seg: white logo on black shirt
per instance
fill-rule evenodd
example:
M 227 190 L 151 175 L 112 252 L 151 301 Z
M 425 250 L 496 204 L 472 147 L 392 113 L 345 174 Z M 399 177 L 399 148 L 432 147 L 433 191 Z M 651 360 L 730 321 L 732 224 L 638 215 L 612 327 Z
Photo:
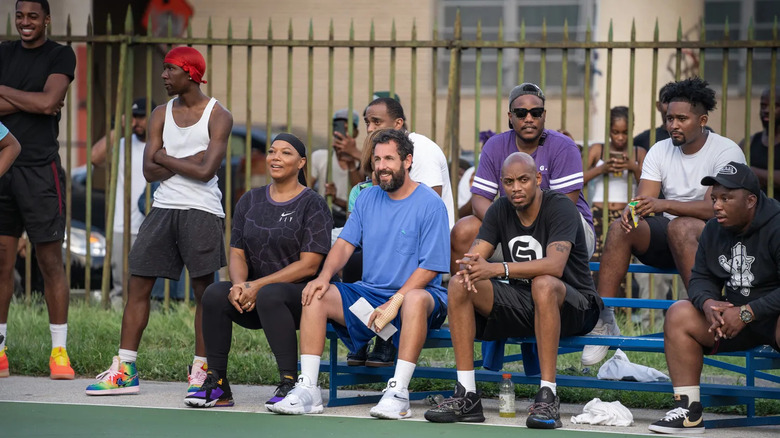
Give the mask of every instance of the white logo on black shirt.
M 727 259 L 726 255 L 719 255 L 718 261 L 722 268 L 731 275 L 730 279 L 726 282 L 726 285 L 735 289 L 739 289 L 740 293 L 744 296 L 749 296 L 754 278 L 751 270 L 751 266 L 756 257 L 747 255 L 747 251 L 746 246 L 739 242 L 731 248 L 731 259 Z
M 287 212 L 281 213 L 279 218 L 279 222 L 291 222 L 293 218 L 292 217 L 294 211 L 290 211 L 292 212 Z
M 508 243 L 508 248 L 512 257 L 512 262 L 522 262 L 540 259 L 543 258 L 543 247 L 532 235 L 522 235 L 511 239 Z M 530 283 L 530 280 L 525 279 L 519 281 Z

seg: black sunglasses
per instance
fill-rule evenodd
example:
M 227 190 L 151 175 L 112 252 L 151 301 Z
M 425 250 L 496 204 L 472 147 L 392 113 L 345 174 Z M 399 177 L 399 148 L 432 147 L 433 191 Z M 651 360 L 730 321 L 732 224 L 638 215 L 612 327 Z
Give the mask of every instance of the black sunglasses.
M 510 110 L 517 118 L 521 119 L 525 119 L 529 112 L 532 117 L 536 119 L 541 118 L 544 113 L 545 109 L 546 108 L 540 107 L 530 109 L 522 108 L 517 108 Z

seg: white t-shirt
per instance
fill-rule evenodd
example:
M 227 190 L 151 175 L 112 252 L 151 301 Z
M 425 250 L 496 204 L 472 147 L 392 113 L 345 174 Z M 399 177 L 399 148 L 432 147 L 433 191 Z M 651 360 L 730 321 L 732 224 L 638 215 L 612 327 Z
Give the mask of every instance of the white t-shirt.
M 327 149 L 319 149 L 312 152 L 310 161 L 312 164 L 311 173 L 311 177 L 316 180 L 315 190 L 323 197 L 325 197 L 325 188 L 327 177 Z M 341 168 L 338 162 L 337 155 L 334 150 L 332 158 L 331 171 L 332 181 L 335 185 L 337 192 L 337 197 L 346 200 L 349 198 L 349 170 Z M 341 209 L 340 207 L 333 204 L 334 209 Z
M 432 188 L 436 186 L 441 186 L 442 190 L 441 197 L 447 209 L 450 230 L 454 225 L 454 202 L 452 193 L 448 166 L 446 158 L 440 147 L 430 139 L 423 135 L 415 133 L 408 133 L 409 137 L 414 145 L 413 162 L 410 177 L 413 181 L 424 184 Z
M 610 173 L 609 182 L 609 202 L 620 203 L 624 203 L 628 202 L 628 178 L 634 179 L 628 170 L 624 170 L 620 176 L 616 177 Z M 590 193 L 592 196 L 591 203 L 603 203 L 604 191 L 604 181 L 605 177 L 603 174 L 594 178 L 593 188 Z M 632 193 L 636 193 L 636 184 L 632 182 Z M 604 161 L 600 159 L 595 166 L 603 165 Z
M 673 145 L 671 138 L 659 142 L 649 149 L 643 164 L 642 174 L 641 178 L 651 181 L 661 182 L 661 190 L 666 199 L 678 201 L 698 201 L 703 199 L 709 187 L 701 185 L 701 178 L 714 175 L 723 167 L 732 161 L 746 163 L 744 154 L 737 144 L 732 141 L 711 131 L 704 145 L 696 154 L 687 155 L 682 153 L 681 148 Z M 665 217 L 672 219 L 677 217 L 664 212 Z
M 141 141 L 134 133 L 131 138 L 131 172 L 132 176 L 131 181 L 130 206 L 130 228 L 131 234 L 137 234 L 140 226 L 145 217 L 140 211 L 138 207 L 138 200 L 144 192 L 146 185 L 146 181 L 143 175 L 143 154 L 146 143 Z M 125 139 L 121 137 L 119 145 L 119 154 L 117 184 L 117 194 L 115 207 L 114 228 L 114 232 L 124 232 L 124 197 L 125 153 L 124 151 Z
M 460 180 L 458 186 L 458 209 L 462 208 L 471 198 L 471 194 L 470 190 L 471 186 L 471 178 L 475 171 L 476 170 L 474 166 L 472 166 L 466 170 Z

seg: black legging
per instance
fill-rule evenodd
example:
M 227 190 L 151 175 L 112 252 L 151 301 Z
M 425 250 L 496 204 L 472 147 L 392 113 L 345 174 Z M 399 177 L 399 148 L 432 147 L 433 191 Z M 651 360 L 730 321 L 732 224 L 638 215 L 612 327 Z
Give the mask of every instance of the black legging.
M 209 368 L 219 371 L 224 376 L 227 370 L 228 354 L 231 347 L 233 322 L 245 328 L 255 330 L 265 327 L 271 329 L 264 332 L 276 360 L 280 372 L 297 373 L 297 340 L 296 331 L 300 326 L 300 320 L 302 311 L 301 296 L 306 283 L 278 283 L 265 286 L 258 291 L 255 311 L 239 313 L 228 300 L 228 295 L 233 283 L 224 281 L 210 285 L 206 290 L 203 297 L 203 332 L 206 345 Z

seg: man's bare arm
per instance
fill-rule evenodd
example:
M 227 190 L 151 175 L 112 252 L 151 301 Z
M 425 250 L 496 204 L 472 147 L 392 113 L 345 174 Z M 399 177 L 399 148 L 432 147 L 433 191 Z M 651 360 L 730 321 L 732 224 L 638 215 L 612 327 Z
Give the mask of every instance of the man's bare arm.
M 7 86 L 0 86 L 0 96 L 19 110 L 30 113 L 52 115 L 57 114 L 61 109 L 64 103 L 64 99 L 71 81 L 68 76 L 60 73 L 56 73 L 49 75 L 42 92 L 21 91 Z
M 534 278 L 543 275 L 550 275 L 557 278 L 561 278 L 572 248 L 572 243 L 567 241 L 556 241 L 547 245 L 545 257 L 538 259 L 525 262 L 508 263 L 510 278 Z
M 149 182 L 162 181 L 167 179 L 174 175 L 172 171 L 154 161 L 154 156 L 156 152 L 162 148 L 162 135 L 165 117 L 165 106 L 160 106 L 153 110 L 149 120 L 148 127 L 147 143 L 144 150 L 143 163 L 143 172 L 145 179 Z
M 11 166 L 21 151 L 21 147 L 19 143 L 12 133 L 8 132 L 4 138 L 0 142 L 0 176 L 4 175 L 5 173 Z
M 218 103 L 214 108 L 209 121 L 210 140 L 205 153 L 200 160 L 194 160 L 189 157 L 177 158 L 171 157 L 166 154 L 155 152 L 154 159 L 156 163 L 163 166 L 176 174 L 206 182 L 213 178 L 221 165 L 226 153 L 228 138 L 233 126 L 232 114 Z
M 484 220 L 484 216 L 487 210 L 490 206 L 492 204 L 493 200 L 488 199 L 481 195 L 477 194 L 472 194 L 472 198 L 471 198 L 473 213 L 479 220 Z

